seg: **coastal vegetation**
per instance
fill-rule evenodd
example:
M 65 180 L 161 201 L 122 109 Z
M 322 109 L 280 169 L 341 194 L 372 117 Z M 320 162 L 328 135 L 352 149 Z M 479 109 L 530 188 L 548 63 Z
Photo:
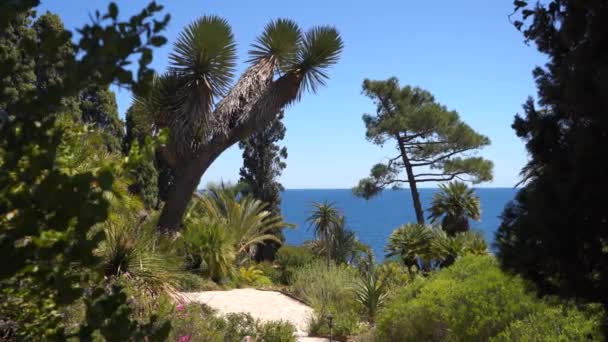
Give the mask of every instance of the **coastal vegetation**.
M 399 155 L 372 168 L 372 173 L 353 190 L 367 199 L 391 185 L 409 184 L 417 222 L 404 222 L 389 235 L 382 257 L 357 237 L 337 202 L 311 202 L 308 221 L 312 239 L 298 246 L 284 244 L 283 230 L 295 228 L 281 215 L 279 174 L 285 167 L 286 150 L 276 145 L 286 135 L 282 120 L 287 107 L 296 103 L 306 91 L 316 92 L 329 78 L 328 68 L 337 63 L 344 45 L 338 30 L 329 26 L 315 26 L 304 33 L 291 19 L 272 20 L 253 44 L 248 67 L 233 85 L 236 54 L 235 38 L 226 19 L 205 15 L 184 28 L 173 48 L 170 70 L 160 75 L 150 68 L 154 49 L 167 43 L 163 33 L 171 18 L 154 1 L 125 21 L 114 3 L 79 30 L 77 41 L 54 13 L 36 16 L 37 1 L 0 3 L 0 260 L 0 340 L 171 341 L 296 341 L 297 327 L 288 320 L 261 320 L 248 313 L 224 313 L 189 299 L 185 292 L 252 288 L 282 292 L 312 308 L 307 330 L 310 335 L 347 341 L 602 341 L 607 337 L 606 218 L 602 200 L 605 155 L 597 146 L 606 140 L 602 95 L 606 51 L 601 47 L 605 9 L 599 4 L 555 0 L 541 5 L 515 0 L 516 12 L 525 17 L 514 25 L 550 57 L 548 65 L 535 71 L 541 102 L 528 101 L 512 127 L 525 141 L 532 159 L 523 171 L 524 187 L 505 211 L 492 248 L 482 233 L 470 228 L 469 220 L 479 220 L 483 208 L 479 198 L 464 180 L 476 183 L 492 180 L 493 162 L 470 154 L 489 144 L 489 139 L 471 128 L 424 89 L 400 85 L 396 78 L 380 81 L 364 80 L 363 93 L 377 104 L 377 113 L 364 116 L 368 139 L 376 144 L 395 143 Z M 244 151 L 240 184 L 213 184 L 197 192 L 200 177 L 222 152 L 238 142 Z M 119 117 L 111 84 L 129 89 L 135 96 L 123 123 Z M 419 182 L 442 181 L 429 208 L 423 208 L 416 189 Z

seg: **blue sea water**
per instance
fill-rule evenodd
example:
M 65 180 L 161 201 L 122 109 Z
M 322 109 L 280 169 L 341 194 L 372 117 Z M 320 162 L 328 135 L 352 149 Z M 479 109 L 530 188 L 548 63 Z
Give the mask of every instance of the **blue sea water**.
M 353 196 L 350 189 L 287 189 L 282 194 L 282 212 L 286 221 L 296 225 L 296 229 L 285 231 L 286 243 L 291 244 L 300 244 L 307 240 L 312 239 L 312 234 L 306 221 L 312 210 L 312 202 L 333 201 L 345 217 L 349 228 L 355 231 L 360 240 L 371 246 L 377 259 L 382 261 L 384 254 L 384 247 L 390 234 L 395 228 L 404 223 L 416 221 L 410 191 L 406 189 L 398 190 L 387 190 L 371 200 L 367 200 Z M 494 234 L 500 223 L 500 216 L 506 204 L 514 198 L 518 189 L 508 188 L 477 188 L 476 192 L 480 199 L 482 209 L 481 222 L 472 222 L 472 228 L 481 232 L 489 243 L 493 242 Z M 425 209 L 429 207 L 433 196 L 438 189 L 425 188 L 420 190 L 421 201 Z

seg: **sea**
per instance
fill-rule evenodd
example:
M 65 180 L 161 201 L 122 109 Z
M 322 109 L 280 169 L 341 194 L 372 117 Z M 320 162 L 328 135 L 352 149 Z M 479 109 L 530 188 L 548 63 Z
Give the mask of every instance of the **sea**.
M 386 190 L 379 195 L 369 200 L 355 197 L 350 189 L 288 189 L 283 191 L 281 208 L 285 221 L 296 225 L 296 229 L 288 229 L 284 231 L 287 244 L 297 245 L 314 238 L 306 219 L 311 213 L 313 202 L 332 201 L 345 217 L 348 228 L 355 232 L 359 240 L 369 245 L 373 249 L 376 259 L 380 261 L 384 258 L 384 247 L 391 232 L 396 228 L 403 224 L 416 221 L 410 191 L 406 189 L 394 190 Z M 500 216 L 504 208 L 515 196 L 518 190 L 514 188 L 478 188 L 474 190 L 480 198 L 482 213 L 480 222 L 471 221 L 471 228 L 481 233 L 491 246 L 495 233 L 501 221 Z M 422 204 L 425 209 L 429 207 L 434 194 L 439 190 L 435 188 L 419 189 Z

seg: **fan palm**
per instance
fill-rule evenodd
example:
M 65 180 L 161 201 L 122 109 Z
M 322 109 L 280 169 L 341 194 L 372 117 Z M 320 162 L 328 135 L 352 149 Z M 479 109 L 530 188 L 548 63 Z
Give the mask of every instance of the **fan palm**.
M 484 255 L 488 253 L 488 247 L 486 241 L 480 233 L 469 231 L 458 233 L 453 236 L 448 236 L 444 231 L 436 230 L 431 245 L 432 253 L 433 257 L 441 263 L 441 266 L 448 266 L 454 263 L 456 259 L 468 254 L 480 255 Z
M 314 27 L 304 35 L 294 21 L 279 19 L 269 23 L 253 45 L 250 54 L 249 66 L 234 85 L 230 87 L 235 65 L 236 47 L 230 27 L 225 20 L 214 16 L 205 16 L 184 29 L 174 46 L 174 52 L 170 55 L 171 66 L 167 74 L 157 77 L 153 94 L 138 100 L 149 104 L 150 112 L 155 118 L 157 128 L 169 128 L 169 141 L 160 149 L 160 155 L 174 170 L 175 182 L 170 190 L 159 221 L 159 229 L 173 231 L 179 227 L 183 215 L 201 177 L 214 160 L 225 150 L 236 143 L 263 129 L 274 120 L 280 111 L 300 98 L 306 90 L 316 92 L 328 79 L 327 69 L 338 61 L 343 45 L 339 33 L 333 27 Z M 214 107 L 215 99 L 221 99 Z
M 309 224 L 311 229 L 313 229 L 315 237 L 323 243 L 327 258 L 327 264 L 329 268 L 331 262 L 332 256 L 331 250 L 337 225 L 340 225 L 341 216 L 334 203 L 328 202 L 320 203 L 316 202 L 312 204 L 314 208 L 310 215 L 306 220 Z
M 424 225 L 410 223 L 400 226 L 391 233 L 387 246 L 385 249 L 387 258 L 396 256 L 400 257 L 403 263 L 409 268 L 413 266 L 421 267 L 421 265 L 427 262 L 431 259 L 431 245 L 433 238 L 433 231 L 428 227 Z
M 469 189 L 465 183 L 461 182 L 452 182 L 445 185 L 440 185 L 440 191 L 435 194 L 431 205 L 429 218 L 433 223 L 442 217 L 442 228 L 450 235 L 469 230 L 469 219 L 480 220 L 481 211 L 479 197 L 476 196 L 473 189 Z

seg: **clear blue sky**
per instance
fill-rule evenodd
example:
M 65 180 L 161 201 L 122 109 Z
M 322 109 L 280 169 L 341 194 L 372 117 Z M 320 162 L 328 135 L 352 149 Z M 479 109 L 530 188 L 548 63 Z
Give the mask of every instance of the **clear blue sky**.
M 375 110 L 371 101 L 360 94 L 362 79 L 381 79 L 397 76 L 402 84 L 418 85 L 432 92 L 437 100 L 460 113 L 463 120 L 480 132 L 490 137 L 493 143 L 480 154 L 495 162 L 494 181 L 481 186 L 510 187 L 519 181 L 518 175 L 527 158 L 523 142 L 516 137 L 510 126 L 515 115 L 528 95 L 536 95 L 531 72 L 533 67 L 543 63 L 544 59 L 533 47 L 525 45 L 521 34 L 514 29 L 507 17 L 512 10 L 512 1 L 471 0 L 458 2 L 449 0 L 409 1 L 354 1 L 309 0 L 305 1 L 181 0 L 177 1 L 158 1 L 173 18 L 165 35 L 173 43 L 181 29 L 198 17 L 207 14 L 217 14 L 227 19 L 231 24 L 239 45 L 240 69 L 244 69 L 247 49 L 269 20 L 281 17 L 292 18 L 305 29 L 315 25 L 335 25 L 345 40 L 345 50 L 339 63 L 330 71 L 331 80 L 317 95 L 307 94 L 302 101 L 288 110 L 285 120 L 287 135 L 283 143 L 287 146 L 289 157 L 281 181 L 286 188 L 350 188 L 367 175 L 372 164 L 395 154 L 392 146 L 378 147 L 366 141 L 361 114 Z M 43 1 L 42 9 L 49 9 L 62 17 L 67 28 L 76 28 L 87 22 L 95 9 L 106 9 L 108 2 L 99 0 L 73 1 Z M 238 147 L 233 147 L 222 155 L 207 172 L 201 182 L 201 186 L 210 181 L 236 181 L 242 161 Z M 155 51 L 153 66 L 158 72 L 166 69 L 171 48 L 169 44 Z M 118 1 L 121 17 L 129 16 L 145 5 L 146 1 Z M 117 95 L 119 109 L 122 116 L 130 104 L 130 94 L 121 90 Z

